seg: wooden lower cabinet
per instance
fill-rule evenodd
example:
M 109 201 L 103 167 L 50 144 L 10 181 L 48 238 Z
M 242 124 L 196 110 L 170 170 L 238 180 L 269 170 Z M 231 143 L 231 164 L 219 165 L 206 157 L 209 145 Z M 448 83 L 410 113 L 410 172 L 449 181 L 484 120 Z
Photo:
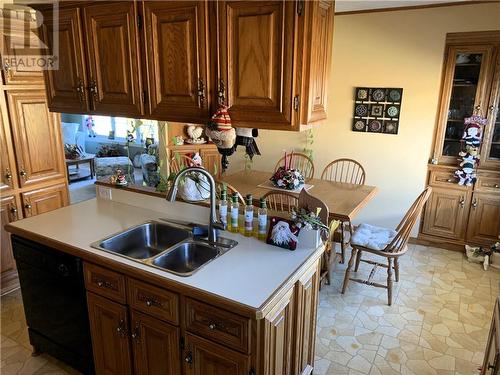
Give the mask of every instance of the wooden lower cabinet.
M 469 205 L 470 193 L 466 190 L 456 190 L 444 188 L 434 188 L 425 208 L 423 216 L 424 218 L 422 232 L 429 235 L 437 236 L 454 239 L 464 239 L 465 235 L 465 231 L 469 210 Z
M 64 183 L 55 185 L 31 191 L 27 192 L 21 194 L 24 216 L 29 217 L 51 211 L 65 206 L 69 204 L 68 198 L 67 185 Z
M 123 375 L 132 374 L 130 342 L 128 332 L 128 320 L 127 307 L 92 293 L 88 292 L 87 299 L 94 357 L 96 372 L 99 375 Z
M 489 242 L 494 243 L 500 235 L 500 195 L 493 193 L 474 193 L 472 198 L 467 235 L 467 240 L 473 242 Z
M 0 215 L 1 219 L 0 238 L 1 243 L 0 254 L 0 262 L 1 279 L 0 284 L 1 290 L 1 294 L 7 293 L 12 290 L 18 287 L 19 283 L 17 276 L 16 265 L 13 256 L 10 238 L 10 234 L 4 230 L 4 226 L 8 223 L 18 220 L 20 217 L 19 205 L 16 196 L 10 196 L 2 197 L 0 201 Z
M 259 310 L 247 310 L 243 312 L 227 301 L 215 300 L 205 297 L 202 302 L 188 291 L 170 290 L 158 284 L 154 286 L 145 281 L 137 281 L 141 274 L 123 275 L 116 270 L 112 272 L 123 279 L 128 299 L 119 301 L 105 292 L 106 288 L 95 288 L 95 277 L 89 277 L 87 273 L 93 270 L 95 275 L 105 273 L 103 267 L 85 263 L 87 296 L 95 365 L 97 375 L 125 375 L 133 373 L 140 375 L 246 375 L 252 374 L 273 375 L 310 375 L 313 369 L 319 278 L 319 258 L 299 270 L 287 284 L 281 289 Z M 137 284 L 145 291 L 151 289 L 151 293 L 169 298 L 150 297 L 152 302 L 144 306 L 136 304 Z M 155 308 L 167 305 L 171 314 L 158 314 Z
M 494 309 L 490 330 L 486 347 L 484 361 L 481 370 L 481 375 L 495 375 L 500 374 L 500 297 L 498 297 Z
M 136 375 L 176 375 L 181 373 L 180 356 L 180 347 L 179 349 L 180 337 L 179 328 L 178 328 L 142 313 L 132 310 L 131 317 L 133 355 Z
M 186 349 L 183 360 L 184 360 L 185 374 L 190 375 L 248 375 L 250 368 L 250 364 L 249 357 L 209 341 L 187 333 L 186 338 Z

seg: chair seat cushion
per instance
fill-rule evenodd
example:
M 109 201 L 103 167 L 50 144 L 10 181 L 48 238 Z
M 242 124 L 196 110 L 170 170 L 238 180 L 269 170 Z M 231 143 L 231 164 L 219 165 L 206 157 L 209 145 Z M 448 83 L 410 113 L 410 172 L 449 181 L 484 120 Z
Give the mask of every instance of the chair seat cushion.
M 354 232 L 351 240 L 351 244 L 361 246 L 375 250 L 382 250 L 393 240 L 397 233 L 397 232 L 391 229 L 384 228 L 362 223 L 357 228 Z

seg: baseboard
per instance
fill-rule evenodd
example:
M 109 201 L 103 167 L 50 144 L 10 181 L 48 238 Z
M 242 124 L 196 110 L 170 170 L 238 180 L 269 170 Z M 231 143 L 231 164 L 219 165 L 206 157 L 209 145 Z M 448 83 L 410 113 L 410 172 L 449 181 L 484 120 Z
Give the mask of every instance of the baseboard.
M 418 244 L 418 245 L 435 247 L 442 248 L 448 250 L 460 252 L 464 252 L 464 244 L 456 242 L 451 242 L 447 240 L 442 239 L 438 239 L 434 237 L 428 237 L 422 234 L 419 234 L 419 237 L 415 238 L 416 237 L 410 237 L 408 242 L 414 244 Z

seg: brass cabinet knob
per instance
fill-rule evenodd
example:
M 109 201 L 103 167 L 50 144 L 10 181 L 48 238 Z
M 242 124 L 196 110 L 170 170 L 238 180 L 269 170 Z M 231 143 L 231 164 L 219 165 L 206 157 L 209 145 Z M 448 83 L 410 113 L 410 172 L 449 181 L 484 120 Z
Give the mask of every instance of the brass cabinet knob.
M 32 209 L 32 205 L 28 203 L 27 204 L 26 203 L 24 207 L 27 209 Z
M 494 188 L 499 188 L 500 186 L 499 184 L 494 184 Z
M 461 208 L 464 208 L 465 204 L 465 199 L 464 197 L 460 197 L 460 199 L 459 204 Z
M 10 211 L 13 216 L 13 217 L 15 221 L 18 217 L 18 211 L 17 207 L 13 206 L 10 209 Z
M 85 87 L 83 81 L 84 80 L 78 79 L 78 83 L 75 89 L 78 94 L 79 98 L 79 101 L 82 102 L 84 101 L 84 97 Z
M 192 354 L 191 352 L 188 352 L 184 359 L 184 360 L 186 363 L 191 364 L 193 363 L 193 359 Z
M 477 202 L 475 198 L 472 203 L 472 207 L 475 209 L 477 206 Z
M 8 181 L 12 180 L 12 175 L 9 169 L 7 168 L 5 172 L 5 175 L 4 175 L 7 181 L 8 179 Z
M 27 172 L 23 169 L 21 169 L 19 173 L 22 178 L 25 179 L 26 179 L 27 175 Z
M 205 99 L 205 85 L 202 79 L 200 77 L 198 80 L 198 84 L 197 93 L 200 103 L 200 105 L 202 105 Z

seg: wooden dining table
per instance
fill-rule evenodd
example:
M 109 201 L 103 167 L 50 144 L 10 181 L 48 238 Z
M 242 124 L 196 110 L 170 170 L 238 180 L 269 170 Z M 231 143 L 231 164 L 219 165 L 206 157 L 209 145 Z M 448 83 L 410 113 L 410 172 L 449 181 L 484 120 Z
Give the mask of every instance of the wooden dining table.
M 309 193 L 323 201 L 328 206 L 330 219 L 335 219 L 343 221 L 352 221 L 360 211 L 376 194 L 378 188 L 374 186 L 335 182 L 312 178 L 305 183 L 314 186 L 308 190 Z M 252 170 L 244 170 L 225 176 L 223 176 L 221 180 L 231 185 L 244 196 L 247 194 L 253 194 L 254 203 L 258 203 L 258 199 L 273 189 L 258 186 L 269 180 L 273 172 L 268 172 Z

